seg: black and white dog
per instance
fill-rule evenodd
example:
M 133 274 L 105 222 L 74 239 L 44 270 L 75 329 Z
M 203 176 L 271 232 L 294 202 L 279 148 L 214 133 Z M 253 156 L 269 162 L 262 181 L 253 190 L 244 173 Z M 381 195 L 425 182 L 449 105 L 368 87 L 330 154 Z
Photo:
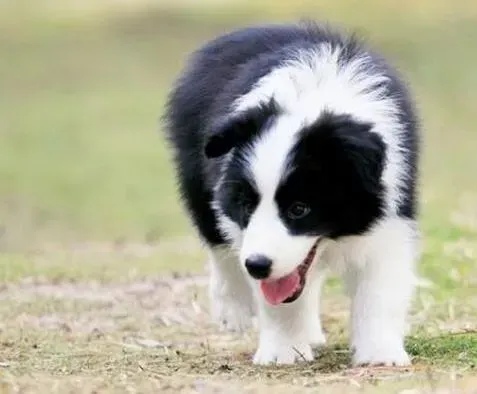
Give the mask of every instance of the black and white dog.
M 181 193 L 188 211 L 210 254 L 210 293 L 213 315 L 224 329 L 241 330 L 248 326 L 254 313 L 258 316 L 260 339 L 254 359 L 255 364 L 283 364 L 312 359 L 312 347 L 325 342 L 319 315 L 320 289 L 327 271 L 332 268 L 342 274 L 351 298 L 351 344 L 354 364 L 406 365 L 411 362 L 403 346 L 408 311 L 416 282 L 415 265 L 418 255 L 418 232 L 416 222 L 416 196 L 419 141 L 415 111 L 404 83 L 387 63 L 358 40 L 314 23 L 246 28 L 221 36 L 205 45 L 194 54 L 170 95 L 166 114 L 168 135 L 175 152 L 175 162 Z

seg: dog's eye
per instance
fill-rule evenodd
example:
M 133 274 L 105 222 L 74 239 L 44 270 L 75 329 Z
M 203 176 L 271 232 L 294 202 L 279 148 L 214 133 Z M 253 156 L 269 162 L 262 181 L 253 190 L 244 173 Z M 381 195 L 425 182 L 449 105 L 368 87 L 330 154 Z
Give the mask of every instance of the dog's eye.
M 255 203 L 254 205 L 253 201 L 247 200 L 243 202 L 243 211 L 247 216 L 251 216 L 253 213 L 255 209 Z
M 289 218 L 293 220 L 300 219 L 308 215 L 311 210 L 311 208 L 307 205 L 301 202 L 294 202 L 288 209 L 287 214 Z

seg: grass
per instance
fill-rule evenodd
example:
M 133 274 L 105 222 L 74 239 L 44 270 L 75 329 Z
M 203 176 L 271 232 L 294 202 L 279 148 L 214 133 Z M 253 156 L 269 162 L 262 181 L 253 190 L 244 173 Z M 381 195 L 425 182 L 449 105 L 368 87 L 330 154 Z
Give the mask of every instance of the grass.
M 461 364 L 471 369 L 476 368 L 477 358 L 477 336 L 474 332 L 454 335 L 444 335 L 433 338 L 425 338 L 417 337 L 409 338 L 407 348 L 410 354 L 417 360 L 431 364 L 438 365 L 457 365 Z
M 474 114 L 477 91 L 475 39 L 477 32 L 477 8 L 473 2 L 379 2 L 375 0 L 342 3 L 306 1 L 278 6 L 269 1 L 231 1 L 225 5 L 182 6 L 169 1 L 154 7 L 147 1 L 107 9 L 98 2 L 67 3 L 22 1 L 0 6 L 0 169 L 0 392 L 94 393 L 129 392 L 236 392 L 300 392 L 347 393 L 436 392 L 437 388 L 471 393 L 477 385 L 475 374 L 477 339 L 477 264 L 477 198 Z M 339 281 L 331 280 L 326 289 L 322 313 L 330 345 L 318 353 L 315 363 L 283 368 L 253 368 L 249 362 L 257 336 L 253 331 L 244 336 L 221 333 L 209 321 L 203 263 L 206 257 L 177 201 L 168 151 L 160 132 L 159 118 L 166 92 L 190 50 L 214 35 L 243 24 L 266 20 L 288 20 L 304 14 L 310 17 L 329 18 L 362 31 L 397 64 L 410 81 L 421 111 L 424 134 L 424 154 L 422 172 L 422 209 L 423 253 L 419 272 L 432 282 L 432 287 L 419 289 L 411 315 L 412 329 L 406 344 L 415 364 L 410 369 L 349 368 L 349 352 L 346 345 L 347 305 Z

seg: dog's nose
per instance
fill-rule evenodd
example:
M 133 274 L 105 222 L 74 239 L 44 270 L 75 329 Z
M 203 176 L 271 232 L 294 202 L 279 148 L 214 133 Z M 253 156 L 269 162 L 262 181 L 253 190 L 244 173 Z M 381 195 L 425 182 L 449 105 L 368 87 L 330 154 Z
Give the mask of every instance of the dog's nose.
M 268 257 L 261 255 L 253 255 L 245 260 L 245 266 L 248 272 L 253 278 L 258 279 L 265 279 L 269 276 L 271 271 L 272 261 Z

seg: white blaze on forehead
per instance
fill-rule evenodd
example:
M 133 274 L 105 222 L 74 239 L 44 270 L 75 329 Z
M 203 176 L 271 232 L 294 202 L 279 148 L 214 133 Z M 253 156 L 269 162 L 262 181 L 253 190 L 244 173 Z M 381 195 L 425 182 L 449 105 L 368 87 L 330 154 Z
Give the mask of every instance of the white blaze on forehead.
M 286 168 L 286 162 L 290 151 L 294 145 L 297 137 L 297 133 L 302 129 L 303 123 L 301 119 L 291 116 L 283 115 L 278 117 L 276 121 L 272 126 L 271 130 L 265 131 L 263 135 L 255 142 L 250 151 L 248 158 L 251 174 L 262 200 L 273 200 L 276 191 L 283 173 Z
M 385 87 L 388 77 L 377 71 L 372 64 L 372 59 L 366 54 L 346 62 L 339 60 L 341 48 L 333 48 L 326 43 L 314 49 L 297 52 L 295 57 L 259 80 L 249 93 L 243 96 L 235 102 L 234 109 L 239 112 L 255 107 L 261 103 L 267 103 L 273 98 L 284 114 L 279 119 L 275 129 L 268 132 L 256 146 L 255 157 L 252 161 L 254 170 L 267 191 L 272 189 L 271 185 L 278 183 L 276 178 L 280 176 L 280 169 L 283 163 L 297 133 L 302 127 L 314 123 L 325 110 L 340 114 L 348 114 L 359 120 L 374 124 L 372 131 L 380 135 L 387 146 L 385 166 L 382 177 L 387 190 L 388 210 L 395 211 L 401 198 L 400 187 L 405 186 L 407 179 L 402 135 L 404 130 L 398 119 L 398 109 L 394 100 L 388 96 Z

